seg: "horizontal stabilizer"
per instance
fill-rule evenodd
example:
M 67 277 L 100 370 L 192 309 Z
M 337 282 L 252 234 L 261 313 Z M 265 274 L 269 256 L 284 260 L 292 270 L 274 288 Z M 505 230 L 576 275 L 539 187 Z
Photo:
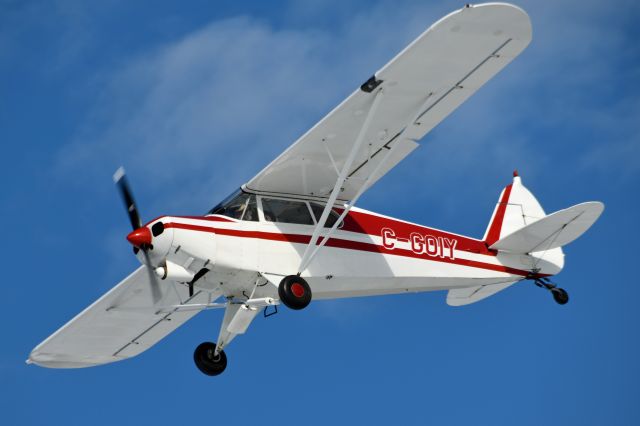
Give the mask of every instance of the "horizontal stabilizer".
M 521 228 L 502 238 L 490 246 L 490 249 L 523 254 L 552 249 L 564 246 L 576 239 L 589 229 L 599 217 L 605 208 L 602 202 L 587 202 L 562 210 L 558 211 Z
M 453 289 L 448 291 L 446 302 L 450 306 L 462 306 L 477 302 L 509 287 L 517 281 L 516 281 L 497 284 L 483 285 L 465 288 Z

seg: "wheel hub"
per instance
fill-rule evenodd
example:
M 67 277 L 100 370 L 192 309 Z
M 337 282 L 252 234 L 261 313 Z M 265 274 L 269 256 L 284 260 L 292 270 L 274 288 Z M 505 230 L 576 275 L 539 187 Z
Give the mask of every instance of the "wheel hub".
M 221 350 L 216 355 L 216 344 L 209 342 L 204 342 L 195 349 L 194 356 L 194 361 L 199 370 L 205 374 L 211 376 L 215 376 L 220 374 L 225 370 L 227 363 L 226 354 Z
M 300 298 L 304 296 L 305 291 L 303 286 L 299 283 L 293 283 L 291 286 L 291 290 L 294 296 Z

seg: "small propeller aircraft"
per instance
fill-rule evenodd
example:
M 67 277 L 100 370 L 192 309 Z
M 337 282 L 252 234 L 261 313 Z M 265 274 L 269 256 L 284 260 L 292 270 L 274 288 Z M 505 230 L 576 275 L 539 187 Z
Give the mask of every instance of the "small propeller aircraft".
M 513 181 L 503 189 L 482 240 L 410 223 L 354 207 L 360 196 L 418 146 L 418 141 L 526 48 L 532 38 L 529 16 L 517 6 L 499 3 L 466 6 L 435 23 L 257 175 L 204 216 L 161 216 L 143 225 L 123 169 L 119 169 L 113 177 L 122 195 L 133 230 L 126 236 L 142 266 L 40 344 L 30 354 L 27 362 L 50 368 L 74 368 L 94 366 L 134 357 L 152 346 L 200 311 L 217 308 L 225 309 L 217 343 L 204 342 L 194 352 L 195 365 L 205 374 L 215 376 L 226 370 L 227 358 L 224 349 L 237 335 L 244 334 L 259 311 L 275 313 L 279 304 L 300 311 L 313 300 L 440 290 L 448 290 L 446 302 L 453 307 L 477 302 L 526 279 L 550 291 L 557 304 L 568 303 L 568 294 L 549 280 L 565 266 L 562 247 L 583 234 L 597 219 L 605 208 L 601 202 L 587 202 L 547 215 L 515 171 Z

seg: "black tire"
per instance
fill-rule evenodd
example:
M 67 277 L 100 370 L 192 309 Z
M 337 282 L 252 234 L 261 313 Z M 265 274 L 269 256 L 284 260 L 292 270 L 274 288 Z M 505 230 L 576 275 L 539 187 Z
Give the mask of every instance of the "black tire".
M 564 305 L 569 302 L 569 296 L 567 292 L 563 289 L 558 287 L 551 289 L 552 295 L 557 304 Z
M 284 277 L 279 285 L 278 290 L 279 297 L 281 302 L 290 309 L 299 310 L 308 306 L 312 298 L 312 292 L 307 282 L 301 277 L 294 275 Z
M 225 352 L 221 350 L 215 358 L 213 355 L 217 344 L 210 342 L 203 342 L 194 350 L 194 360 L 196 365 L 201 372 L 209 376 L 216 376 L 222 373 L 225 369 L 227 365 L 227 358 Z

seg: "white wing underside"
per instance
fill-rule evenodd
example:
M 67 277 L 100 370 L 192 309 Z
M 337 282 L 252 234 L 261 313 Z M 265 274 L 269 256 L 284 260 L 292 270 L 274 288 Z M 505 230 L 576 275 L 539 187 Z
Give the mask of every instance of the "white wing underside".
M 460 9 L 445 17 L 433 25 L 385 66 L 375 74 L 375 79 L 383 81 L 378 87 L 384 91 L 384 98 L 378 107 L 371 125 L 348 173 L 349 177 L 337 199 L 347 202 L 353 198 L 381 159 L 386 148 L 394 147 L 390 156 L 371 179 L 369 185 L 378 180 L 418 146 L 417 142 L 520 53 L 531 41 L 531 26 L 527 13 L 512 5 L 493 3 Z M 250 192 L 324 198 L 328 197 L 363 124 L 374 99 L 373 93 L 358 89 L 243 187 Z
M 135 356 L 149 348 L 199 312 L 195 310 L 158 313 L 163 307 L 181 304 L 185 302 L 207 304 L 213 296 L 208 293 L 198 292 L 189 300 L 187 287 L 173 282 L 162 282 L 161 288 L 162 298 L 153 307 L 148 275 L 144 267 L 140 267 L 129 276 L 34 349 L 30 355 L 28 362 L 52 368 L 80 368 L 113 362 Z

